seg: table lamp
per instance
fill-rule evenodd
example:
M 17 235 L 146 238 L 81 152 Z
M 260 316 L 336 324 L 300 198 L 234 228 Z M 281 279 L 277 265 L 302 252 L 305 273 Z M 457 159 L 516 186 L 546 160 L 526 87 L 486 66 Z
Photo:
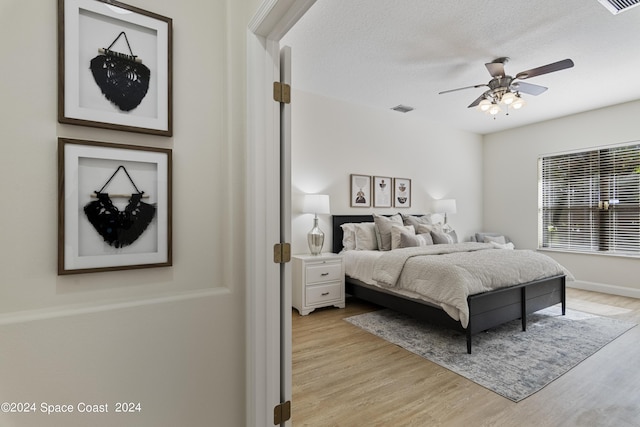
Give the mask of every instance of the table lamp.
M 318 226 L 318 214 L 330 214 L 330 200 L 328 195 L 314 194 L 309 194 L 304 196 L 303 209 L 304 213 L 314 213 L 314 220 L 313 227 L 307 236 L 309 248 L 312 255 L 320 255 L 324 241 L 324 234 Z

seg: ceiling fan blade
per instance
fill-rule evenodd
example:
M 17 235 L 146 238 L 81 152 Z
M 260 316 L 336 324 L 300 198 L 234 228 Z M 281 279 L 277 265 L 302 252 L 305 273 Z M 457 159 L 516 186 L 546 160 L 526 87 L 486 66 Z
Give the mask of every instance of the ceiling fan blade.
M 573 67 L 575 65 L 571 59 L 566 59 L 561 61 L 560 61 L 535 68 L 518 73 L 515 77 L 515 79 L 525 79 L 549 73 Z
M 490 63 L 486 63 L 485 65 L 489 72 L 491 76 L 495 78 L 498 77 L 505 77 L 504 63 L 500 62 L 492 62 Z
M 486 94 L 487 96 L 490 91 L 486 91 L 481 95 L 467 107 L 469 108 L 476 107 L 482 100 L 486 98 Z
M 464 87 L 448 90 L 446 90 L 438 93 L 440 94 L 444 94 L 457 91 L 474 88 L 477 88 L 487 86 L 487 84 L 480 84 L 476 85 Z
M 542 86 L 528 83 L 524 82 L 515 82 L 511 84 L 511 89 L 515 91 L 524 93 L 537 96 L 544 92 L 549 88 Z

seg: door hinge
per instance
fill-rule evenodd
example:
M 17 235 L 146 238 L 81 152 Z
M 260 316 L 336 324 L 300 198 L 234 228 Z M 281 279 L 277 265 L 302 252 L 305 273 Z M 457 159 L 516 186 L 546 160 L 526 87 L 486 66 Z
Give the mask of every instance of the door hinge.
M 287 263 L 291 261 L 291 248 L 290 243 L 278 243 L 274 245 L 274 263 L 282 264 L 283 263 Z
M 291 89 L 290 85 L 286 84 L 287 83 L 274 82 L 273 87 L 273 96 L 275 101 L 281 103 L 290 104 L 291 100 Z
M 291 419 L 291 404 L 290 400 L 285 402 L 280 404 L 274 407 L 274 425 L 279 425 Z

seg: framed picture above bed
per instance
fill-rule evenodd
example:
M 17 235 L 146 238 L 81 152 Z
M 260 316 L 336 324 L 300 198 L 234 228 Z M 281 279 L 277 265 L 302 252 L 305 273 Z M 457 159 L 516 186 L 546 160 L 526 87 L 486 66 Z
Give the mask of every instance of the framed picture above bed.
M 392 207 L 392 178 L 387 177 L 373 176 L 373 207 Z
M 411 180 L 403 178 L 394 178 L 394 193 L 393 197 L 394 203 L 394 207 L 398 208 L 411 207 Z
M 352 174 L 350 176 L 350 207 L 371 207 L 371 176 Z

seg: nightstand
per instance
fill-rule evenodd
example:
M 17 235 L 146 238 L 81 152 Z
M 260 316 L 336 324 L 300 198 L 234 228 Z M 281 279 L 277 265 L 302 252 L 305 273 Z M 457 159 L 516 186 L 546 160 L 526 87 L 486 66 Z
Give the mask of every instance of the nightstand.
M 317 308 L 331 306 L 345 308 L 345 293 L 344 268 L 341 256 L 333 253 L 323 253 L 319 255 L 304 254 L 300 255 L 293 255 L 292 260 L 293 265 L 292 274 L 292 303 L 301 315 L 306 315 Z

